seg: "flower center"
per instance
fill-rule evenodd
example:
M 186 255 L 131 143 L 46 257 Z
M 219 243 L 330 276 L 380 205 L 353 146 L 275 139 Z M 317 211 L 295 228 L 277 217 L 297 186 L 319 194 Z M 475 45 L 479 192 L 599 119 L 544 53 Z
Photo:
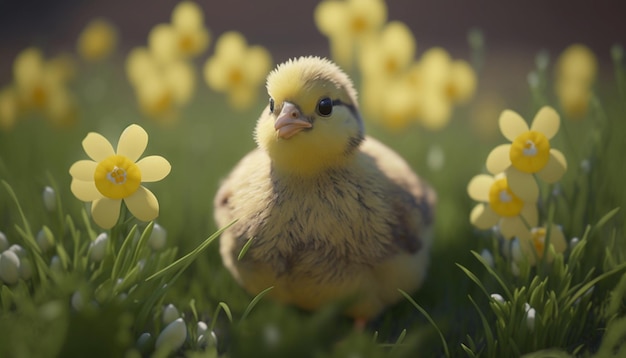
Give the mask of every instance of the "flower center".
M 179 43 L 179 47 L 182 53 L 186 55 L 193 53 L 195 49 L 195 45 L 194 40 L 192 36 L 188 34 L 187 34 L 180 36 Z
M 536 228 L 531 231 L 532 237 L 532 242 L 534 246 L 536 253 L 540 259 L 543 255 L 545 247 L 545 243 L 546 229 L 544 228 Z
M 510 190 L 506 178 L 502 178 L 495 181 L 490 188 L 489 195 L 489 204 L 493 211 L 500 216 L 505 217 L 513 217 L 520 214 L 524 205 L 523 201 Z
M 367 21 L 364 17 L 360 16 L 356 16 L 352 19 L 351 24 L 351 30 L 356 34 L 362 34 L 366 30 L 368 26 L 368 22 Z
M 141 173 L 137 165 L 124 156 L 120 155 L 112 155 L 99 163 L 94 174 L 94 180 L 97 190 L 104 196 L 113 199 L 121 199 L 129 196 L 136 192 L 140 185 L 141 181 Z
M 549 159 L 550 144 L 546 136 L 540 132 L 531 130 L 521 134 L 513 141 L 509 154 L 512 165 L 517 169 L 526 173 L 536 173 L 545 167 Z

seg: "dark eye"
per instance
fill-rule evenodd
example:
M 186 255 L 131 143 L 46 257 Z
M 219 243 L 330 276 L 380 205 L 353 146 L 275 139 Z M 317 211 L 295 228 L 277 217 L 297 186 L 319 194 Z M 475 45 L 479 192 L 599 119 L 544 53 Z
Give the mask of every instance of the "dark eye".
M 332 100 L 329 98 L 324 98 L 319 101 L 319 102 L 317 106 L 317 113 L 323 116 L 328 116 L 332 113 L 333 105 Z
M 269 101 L 269 105 L 270 113 L 273 113 L 274 109 L 274 102 L 273 98 L 270 98 Z

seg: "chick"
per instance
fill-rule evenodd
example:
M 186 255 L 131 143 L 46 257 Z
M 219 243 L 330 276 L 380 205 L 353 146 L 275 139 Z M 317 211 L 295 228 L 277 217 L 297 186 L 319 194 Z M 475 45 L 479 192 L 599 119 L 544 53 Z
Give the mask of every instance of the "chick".
M 255 138 L 258 147 L 243 158 L 223 182 L 215 197 L 215 220 L 220 227 L 238 219 L 220 238 L 220 250 L 224 265 L 248 292 L 256 294 L 271 286 L 269 296 L 279 301 L 311 310 L 337 300 L 352 299 L 347 315 L 363 320 L 374 318 L 388 306 L 402 298 L 397 289 L 413 292 L 422 284 L 428 266 L 435 201 L 435 192 L 416 175 L 399 155 L 373 138 L 366 137 L 352 82 L 334 63 L 320 57 L 303 57 L 280 64 L 267 78 L 267 88 L 270 98 L 256 125 Z M 238 260 L 241 249 L 250 241 L 246 253 Z

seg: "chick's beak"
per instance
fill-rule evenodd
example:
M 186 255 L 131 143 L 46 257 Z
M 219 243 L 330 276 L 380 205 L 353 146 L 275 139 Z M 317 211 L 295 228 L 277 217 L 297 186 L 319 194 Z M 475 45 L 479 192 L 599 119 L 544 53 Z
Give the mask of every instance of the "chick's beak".
M 288 139 L 290 138 L 302 130 L 308 128 L 312 128 L 311 122 L 301 114 L 300 110 L 293 104 L 285 101 L 283 107 L 274 124 L 275 129 L 279 138 Z

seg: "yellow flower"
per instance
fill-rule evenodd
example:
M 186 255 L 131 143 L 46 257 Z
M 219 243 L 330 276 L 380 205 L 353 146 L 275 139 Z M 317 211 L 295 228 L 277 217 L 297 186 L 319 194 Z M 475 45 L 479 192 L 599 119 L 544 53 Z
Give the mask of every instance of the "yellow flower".
M 96 18 L 89 22 L 79 37 L 77 43 L 77 50 L 80 56 L 87 61 L 92 62 L 98 62 L 108 57 L 115 49 L 117 42 L 117 31 L 113 24 L 106 20 L 101 18 Z
M 148 135 L 142 127 L 133 124 L 127 127 L 122 133 L 119 139 L 116 152 L 105 137 L 95 132 L 89 133 L 82 142 L 83 148 L 91 160 L 81 160 L 74 163 L 70 168 L 69 172 L 72 177 L 71 188 L 72 193 L 81 201 L 92 202 L 91 211 L 94 221 L 100 226 L 106 229 L 113 227 L 118 221 L 122 199 L 132 215 L 138 219 L 144 221 L 154 220 L 158 215 L 159 207 L 157 199 L 151 191 L 144 187 L 140 183 L 160 181 L 169 174 L 171 167 L 168 161 L 160 156 L 150 156 L 139 159 L 145 150 L 148 140 Z
M 516 261 L 527 260 L 531 266 L 535 265 L 537 261 L 542 259 L 545 251 L 547 242 L 549 242 L 550 246 L 547 251 L 546 262 L 553 262 L 555 252 L 556 253 L 563 253 L 567 247 L 566 241 L 562 231 L 559 226 L 553 224 L 550 228 L 550 236 L 548 241 L 547 237 L 548 231 L 545 227 L 535 227 L 528 231 L 524 232 L 518 236 L 519 244 L 519 252 L 516 250 L 513 251 L 513 256 Z
M 579 119 L 584 117 L 588 111 L 589 103 L 591 96 L 591 89 L 597 73 L 597 59 L 591 50 L 585 46 L 580 44 L 576 44 L 568 47 L 559 57 L 556 64 L 556 76 L 555 91 L 559 100 L 562 109 L 571 119 Z
M 72 124 L 76 118 L 76 104 L 73 96 L 66 86 L 66 81 L 73 75 L 73 65 L 71 60 L 64 56 L 59 57 L 50 61 L 45 61 L 40 50 L 36 48 L 28 48 L 20 53 L 15 60 L 13 70 L 16 92 L 22 109 L 38 111 L 51 120 L 55 125 L 65 125 Z
M 244 37 L 240 33 L 232 31 L 222 34 L 217 42 L 214 55 L 205 62 L 204 69 L 204 77 L 208 86 L 214 90 L 228 94 L 231 105 L 236 108 L 244 109 L 253 104 L 272 64 L 271 54 L 261 46 L 248 46 Z
M 418 109 L 418 119 L 420 123 L 430 130 L 437 130 L 443 128 L 449 121 L 452 111 L 452 105 L 465 103 L 471 99 L 476 91 L 477 83 L 476 74 L 469 64 L 462 60 L 452 60 L 446 50 L 436 47 L 428 50 L 423 54 L 418 64 L 411 69 L 412 75 L 416 84 L 418 96 L 416 102 Z
M 179 111 L 191 100 L 195 87 L 195 76 L 193 68 L 190 64 L 184 61 L 175 61 L 164 63 L 158 62 L 146 48 L 135 48 L 129 55 L 126 62 L 126 69 L 127 75 L 134 88 L 142 112 L 154 119 L 167 123 L 173 123 L 179 116 Z
M 333 60 L 346 69 L 352 68 L 354 52 L 359 48 L 360 44 L 378 32 L 385 22 L 387 17 L 387 8 L 384 0 L 359 0 L 331 1 L 327 0 L 319 3 L 315 10 L 314 17 L 315 22 L 320 32 L 329 38 Z
M 148 41 L 151 50 L 159 61 L 166 62 L 179 59 L 190 59 L 200 54 L 206 50 L 208 46 L 210 37 L 209 32 L 204 25 L 204 16 L 202 10 L 196 3 L 189 1 L 182 1 L 174 8 L 170 24 L 160 24 L 154 27 L 150 33 Z
M 550 107 L 546 106 L 539 110 L 529 128 L 523 118 L 515 112 L 510 110 L 503 111 L 499 120 L 499 127 L 504 136 L 513 143 L 500 145 L 492 150 L 487 158 L 486 165 L 489 172 L 494 173 L 505 172 L 509 181 L 509 185 L 514 193 L 525 200 L 532 201 L 537 200 L 539 193 L 537 184 L 532 175 L 536 174 L 541 179 L 548 183 L 553 183 L 559 180 L 565 172 L 567 167 L 566 159 L 561 152 L 551 147 L 549 140 L 555 136 L 559 129 L 560 124 L 559 117 L 556 111 Z
M 360 68 L 364 77 L 375 77 L 392 78 L 404 73 L 412 62 L 415 54 L 415 39 L 409 28 L 404 23 L 397 21 L 392 21 L 386 25 L 379 35 L 364 42 L 359 60 Z
M 474 176 L 468 185 L 468 193 L 472 199 L 482 202 L 475 206 L 470 215 L 470 220 L 472 224 L 481 229 L 487 229 L 498 225 L 501 233 L 507 239 L 523 234 L 527 229 L 526 225 L 533 226 L 537 226 L 538 215 L 535 203 L 524 201 L 519 197 L 513 193 L 511 189 L 508 185 L 507 177 L 503 174 L 494 177 L 484 174 Z
M 18 100 L 17 95 L 12 87 L 6 87 L 0 91 L 0 129 L 5 130 L 9 130 L 13 128 L 17 119 L 18 115 Z

